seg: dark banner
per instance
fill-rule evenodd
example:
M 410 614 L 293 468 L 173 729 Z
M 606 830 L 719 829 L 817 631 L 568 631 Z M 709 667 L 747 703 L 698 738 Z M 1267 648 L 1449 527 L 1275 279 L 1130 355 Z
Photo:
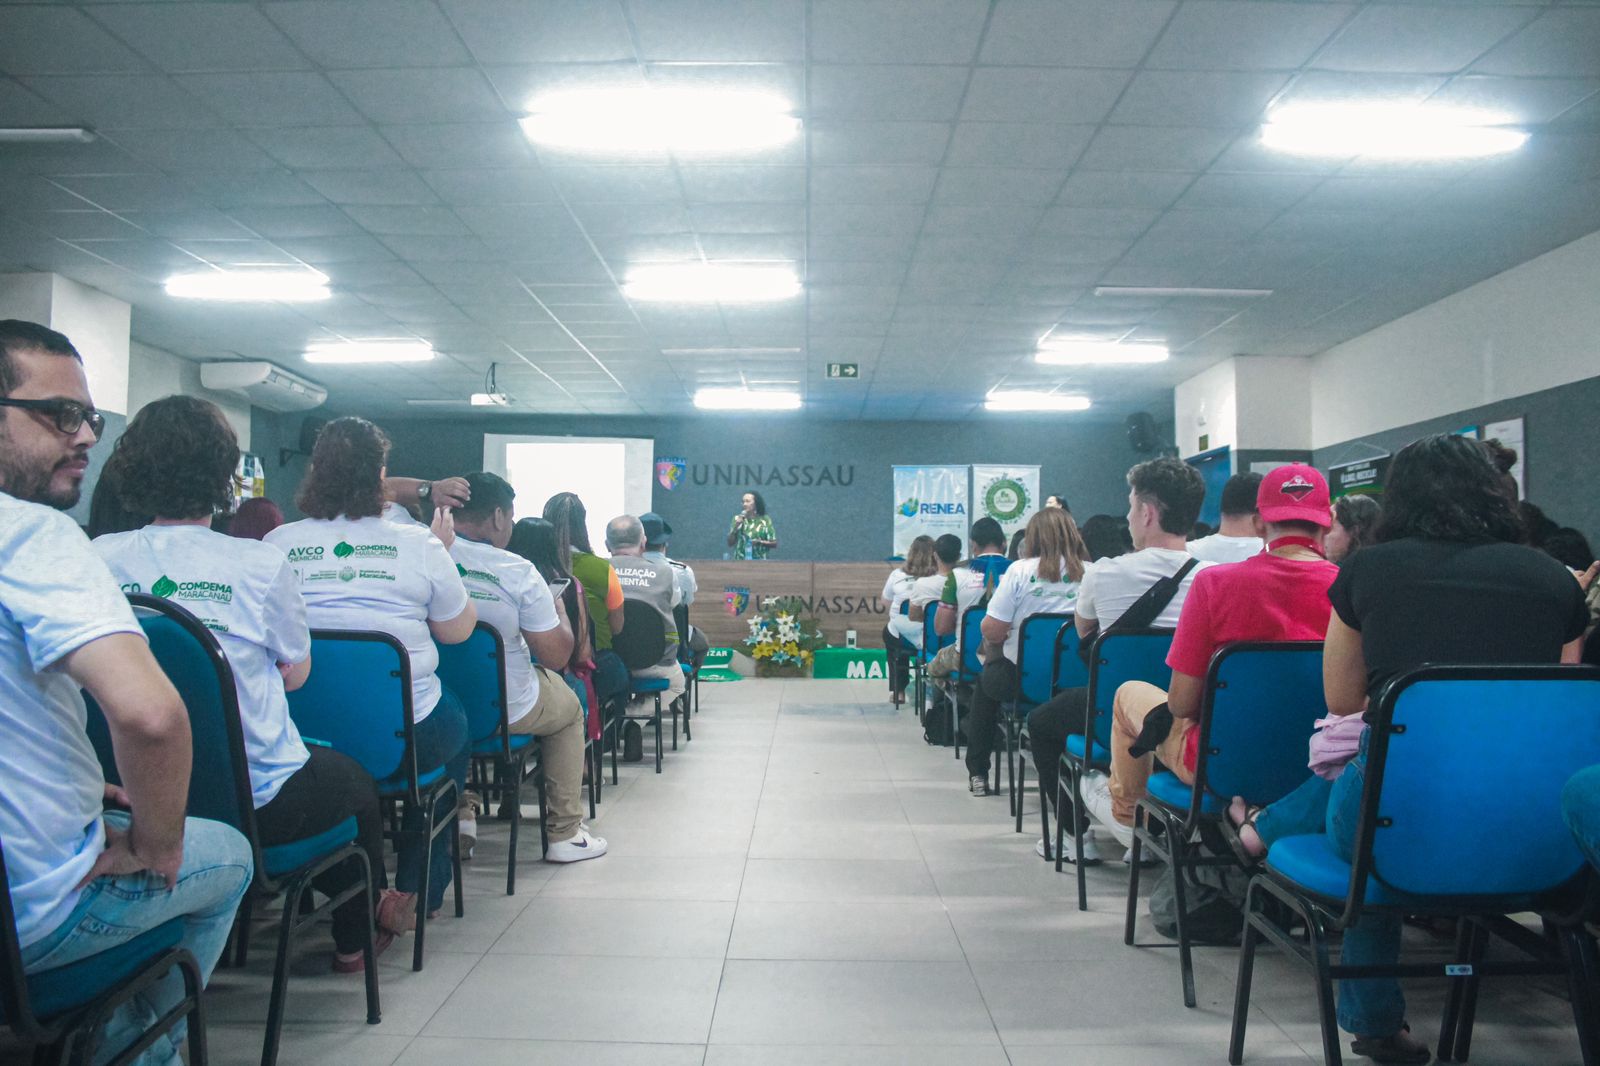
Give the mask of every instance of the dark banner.
M 1347 495 L 1381 495 L 1391 456 L 1384 456 L 1333 465 L 1328 468 L 1329 486 L 1334 499 Z

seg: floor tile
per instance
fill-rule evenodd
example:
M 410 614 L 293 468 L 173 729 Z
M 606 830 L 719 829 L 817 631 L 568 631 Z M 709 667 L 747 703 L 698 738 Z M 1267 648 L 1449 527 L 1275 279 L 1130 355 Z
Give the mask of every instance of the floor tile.
M 934 883 L 924 863 L 908 861 L 825 859 L 750 859 L 747 865 L 741 899 L 770 901 L 894 901 L 904 899 L 926 899 L 935 896 Z
M 550 1040 L 486 1039 L 418 1037 L 396 1062 L 394 1066 L 437 1066 L 441 1063 L 459 1063 L 474 1066 L 643 1066 L 701 1066 L 705 1050 L 702 1045 L 599 1042 L 590 1041 L 568 1042 Z
M 490 949 L 495 954 L 634 956 L 662 958 L 724 958 L 737 904 L 730 902 L 646 900 L 617 899 L 600 902 L 546 896 L 533 900 Z
M 746 899 L 740 903 L 727 953 L 729 959 L 809 959 L 813 960 L 960 961 L 964 956 L 943 908 L 937 901 L 907 901 L 892 903 L 835 902 L 768 902 Z
M 306 1063 L 338 1063 L 342 1066 L 390 1066 L 398 1061 L 414 1038 L 408 1034 L 402 1034 L 385 1025 L 354 1028 L 287 1025 L 282 1030 L 279 1061 L 283 1065 Z M 212 1066 L 260 1066 L 263 1032 L 260 1026 L 225 1025 L 212 1023 L 209 1018 L 206 1028 L 208 1057 Z
M 572 864 L 559 870 L 541 891 L 544 896 L 592 899 L 674 899 L 733 900 L 738 898 L 740 881 L 744 875 L 745 861 L 736 857 L 716 857 L 712 858 L 637 856 L 612 851 L 600 859 Z
M 714 1045 L 707 1048 L 705 1066 L 1009 1066 L 1006 1051 L 999 1047 L 903 1045 L 899 1046 L 807 1046 Z

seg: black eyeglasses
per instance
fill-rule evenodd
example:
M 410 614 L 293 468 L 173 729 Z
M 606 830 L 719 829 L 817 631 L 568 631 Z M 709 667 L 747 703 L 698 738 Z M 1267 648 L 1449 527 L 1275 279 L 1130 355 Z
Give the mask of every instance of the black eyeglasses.
M 36 411 L 52 416 L 56 427 L 62 434 L 74 435 L 87 423 L 96 440 L 101 438 L 105 424 L 105 417 L 93 408 L 71 400 L 58 399 L 27 400 L 23 399 L 0 398 L 0 405 Z

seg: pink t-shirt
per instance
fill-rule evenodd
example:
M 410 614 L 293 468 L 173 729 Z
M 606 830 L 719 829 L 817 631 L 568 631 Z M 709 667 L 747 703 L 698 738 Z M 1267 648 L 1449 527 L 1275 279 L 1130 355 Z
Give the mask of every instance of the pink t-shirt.
M 1166 664 L 1174 670 L 1203 679 L 1214 651 L 1225 644 L 1238 641 L 1324 640 L 1331 612 L 1328 590 L 1339 570 L 1326 560 L 1292 560 L 1264 552 L 1243 562 L 1207 567 L 1196 575 L 1183 606 Z M 1193 772 L 1197 762 L 1199 729 L 1188 734 L 1184 755 L 1185 765 Z

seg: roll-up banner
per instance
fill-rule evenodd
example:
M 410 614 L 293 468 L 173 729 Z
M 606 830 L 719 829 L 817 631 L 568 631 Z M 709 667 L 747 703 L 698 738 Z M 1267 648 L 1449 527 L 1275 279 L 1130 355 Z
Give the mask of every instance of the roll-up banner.
M 1023 528 L 1042 503 L 1039 497 L 1040 466 L 1032 466 L 972 465 L 973 518 L 988 516 L 999 522 L 1008 539 L 1014 532 Z
M 939 536 L 950 532 L 962 538 L 964 550 L 969 526 L 968 466 L 897 466 L 893 468 L 894 498 L 893 555 L 903 557 L 913 539 L 922 535 Z

